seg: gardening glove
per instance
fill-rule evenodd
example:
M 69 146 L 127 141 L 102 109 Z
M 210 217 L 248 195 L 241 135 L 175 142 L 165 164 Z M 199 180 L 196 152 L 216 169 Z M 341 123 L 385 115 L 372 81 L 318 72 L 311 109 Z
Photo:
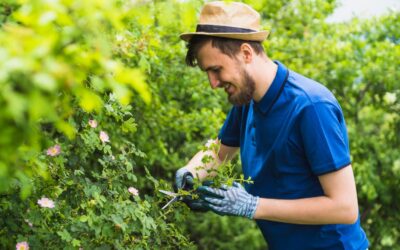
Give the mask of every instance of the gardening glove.
M 174 189 L 176 193 L 179 189 L 183 189 L 188 191 L 193 190 L 194 182 L 193 174 L 185 168 L 181 168 L 176 172 L 175 177 L 175 182 Z M 210 210 L 207 205 L 207 204 L 208 203 L 203 200 L 199 199 L 195 199 L 190 196 L 185 196 L 182 200 L 192 211 L 201 212 L 205 212 Z
M 175 180 L 174 189 L 176 193 L 179 189 L 189 190 L 192 190 L 193 188 L 194 183 L 193 178 L 194 178 L 192 173 L 188 170 L 185 168 L 179 168 L 175 174 Z
M 201 199 L 207 202 L 208 204 L 207 206 L 214 212 L 220 215 L 230 215 L 246 217 L 252 219 L 254 218 L 254 214 L 258 205 L 259 197 L 249 194 L 243 187 L 243 186 L 236 182 L 234 182 L 232 188 L 225 185 L 219 188 L 213 188 L 206 186 L 201 186 L 196 190 L 200 195 Z

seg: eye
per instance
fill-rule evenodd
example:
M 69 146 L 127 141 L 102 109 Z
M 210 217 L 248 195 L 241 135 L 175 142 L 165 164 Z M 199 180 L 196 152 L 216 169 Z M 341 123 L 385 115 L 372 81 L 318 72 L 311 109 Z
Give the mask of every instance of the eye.
M 214 67 L 216 68 L 212 68 L 211 71 L 215 73 L 219 73 L 221 70 L 221 68 L 219 67 Z

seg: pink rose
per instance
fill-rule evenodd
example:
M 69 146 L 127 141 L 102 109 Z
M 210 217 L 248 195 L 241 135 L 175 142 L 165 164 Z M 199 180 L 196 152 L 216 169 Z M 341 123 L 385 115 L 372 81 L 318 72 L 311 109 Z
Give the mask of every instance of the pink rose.
M 90 119 L 88 123 L 90 127 L 95 128 L 99 125 L 98 124 L 96 120 Z
M 100 131 L 100 133 L 99 137 L 102 142 L 109 142 L 109 137 L 107 133 L 103 131 Z
M 16 246 L 16 250 L 29 250 L 29 246 L 27 242 L 25 241 L 23 242 L 18 242 Z
M 139 191 L 135 188 L 133 187 L 129 187 L 128 190 L 132 195 L 137 196 L 139 195 Z
M 42 207 L 49 208 L 54 208 L 55 206 L 54 201 L 51 200 L 45 197 L 44 197 L 40 199 L 39 199 L 37 203 Z
M 61 149 L 60 145 L 56 144 L 56 145 L 47 149 L 47 155 L 52 156 L 56 156 L 60 154 L 61 153 Z

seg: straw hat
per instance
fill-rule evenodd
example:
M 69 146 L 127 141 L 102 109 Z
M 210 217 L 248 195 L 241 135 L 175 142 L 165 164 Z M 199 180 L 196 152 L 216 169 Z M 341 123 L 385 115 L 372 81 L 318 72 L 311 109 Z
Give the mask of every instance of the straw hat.
M 237 2 L 229 2 L 218 1 L 206 3 L 201 11 L 198 24 L 195 32 L 181 34 L 180 38 L 186 41 L 189 41 L 193 35 L 203 35 L 229 38 L 253 41 L 262 41 L 266 39 L 269 33 L 270 32 L 260 30 L 260 14 L 249 6 L 245 4 Z

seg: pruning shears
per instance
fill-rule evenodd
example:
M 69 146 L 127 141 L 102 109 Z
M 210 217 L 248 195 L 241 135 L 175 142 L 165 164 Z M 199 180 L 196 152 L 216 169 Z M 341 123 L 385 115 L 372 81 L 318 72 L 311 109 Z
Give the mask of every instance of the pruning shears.
M 175 192 L 164 190 L 159 190 L 159 192 L 160 192 L 171 197 L 172 197 L 161 209 L 163 210 L 173 203 L 180 201 L 187 195 L 183 195 Z M 182 187 L 183 190 L 190 190 L 190 185 L 188 182 L 188 180 L 187 175 L 184 175 L 182 179 L 183 182 Z
M 163 210 L 173 203 L 175 202 L 183 199 L 183 195 L 173 192 L 164 190 L 160 190 L 158 191 L 169 196 L 173 198 L 169 200 L 161 209 Z

